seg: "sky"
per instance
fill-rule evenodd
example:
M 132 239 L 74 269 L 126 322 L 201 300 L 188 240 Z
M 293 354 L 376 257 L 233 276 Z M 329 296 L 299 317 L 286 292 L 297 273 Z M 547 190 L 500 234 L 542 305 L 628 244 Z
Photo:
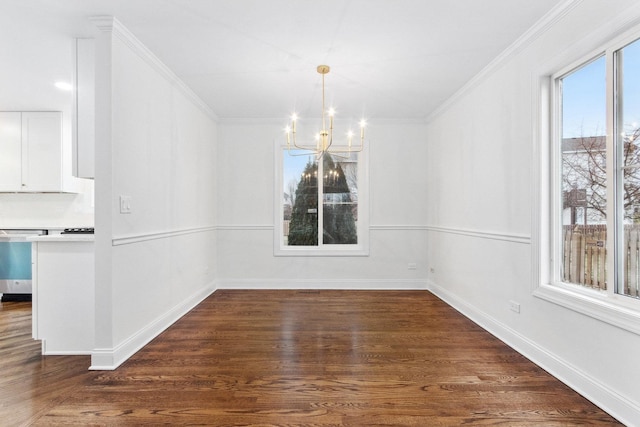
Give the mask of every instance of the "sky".
M 308 155 L 304 155 L 304 153 L 309 151 L 303 150 L 291 150 L 291 155 L 285 150 L 283 150 L 283 166 L 284 170 L 283 179 L 283 185 L 285 190 L 290 180 L 294 180 L 297 184 L 300 180 L 301 175 L 309 161 L 313 161 L 313 154 Z
M 563 138 L 602 135 L 606 135 L 606 79 L 605 72 L 606 58 L 603 56 L 564 77 L 562 85 L 563 101 Z M 624 124 L 630 126 L 634 124 L 636 128 L 640 122 L 640 41 L 636 41 L 623 49 L 623 87 L 622 91 L 624 102 L 623 106 Z

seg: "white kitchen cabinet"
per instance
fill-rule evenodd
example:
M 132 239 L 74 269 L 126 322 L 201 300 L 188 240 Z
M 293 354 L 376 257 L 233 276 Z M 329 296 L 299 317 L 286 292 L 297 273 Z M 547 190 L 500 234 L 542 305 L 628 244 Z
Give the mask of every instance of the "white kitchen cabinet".
M 62 112 L 0 112 L 0 192 L 63 192 L 62 153 Z
M 21 173 L 22 165 L 22 125 L 20 112 L 0 112 L 0 191 L 19 191 L 22 183 Z
M 95 300 L 94 246 L 93 235 L 49 235 L 30 238 L 32 242 L 32 279 L 33 285 L 32 334 L 33 338 L 41 341 L 43 355 L 71 355 L 90 354 L 94 348 Z

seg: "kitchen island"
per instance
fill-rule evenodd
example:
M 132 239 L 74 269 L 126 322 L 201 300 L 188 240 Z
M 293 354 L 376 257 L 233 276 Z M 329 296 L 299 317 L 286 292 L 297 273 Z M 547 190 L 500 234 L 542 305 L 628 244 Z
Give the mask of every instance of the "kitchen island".
M 55 234 L 30 237 L 32 244 L 32 263 L 33 297 L 32 332 L 33 338 L 42 341 L 42 355 L 71 355 L 90 354 L 94 347 L 95 280 L 94 261 L 94 234 Z

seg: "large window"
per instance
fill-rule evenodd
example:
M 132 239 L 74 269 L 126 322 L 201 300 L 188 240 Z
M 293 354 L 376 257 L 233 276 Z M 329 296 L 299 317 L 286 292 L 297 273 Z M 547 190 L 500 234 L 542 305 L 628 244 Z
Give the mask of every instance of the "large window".
M 280 172 L 278 183 L 278 210 L 275 251 L 277 255 L 367 255 L 368 243 L 367 232 L 366 189 L 367 185 L 364 152 L 341 155 L 324 154 L 320 159 L 302 150 L 293 150 L 279 149 L 277 163 Z
M 561 72 L 553 78 L 555 98 L 553 192 L 554 200 L 552 272 L 552 279 L 555 284 L 583 295 L 596 296 L 629 307 L 639 308 L 640 284 L 640 40 L 626 39 L 612 45 L 577 66 Z

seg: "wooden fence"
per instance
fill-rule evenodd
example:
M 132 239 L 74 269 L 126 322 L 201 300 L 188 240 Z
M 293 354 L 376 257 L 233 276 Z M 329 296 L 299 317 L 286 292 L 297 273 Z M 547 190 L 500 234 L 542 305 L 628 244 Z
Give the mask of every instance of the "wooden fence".
M 578 284 L 597 289 L 606 289 L 607 233 L 606 225 L 564 225 L 563 230 L 563 262 L 562 281 Z M 636 297 L 640 296 L 640 225 L 624 225 L 624 294 Z

